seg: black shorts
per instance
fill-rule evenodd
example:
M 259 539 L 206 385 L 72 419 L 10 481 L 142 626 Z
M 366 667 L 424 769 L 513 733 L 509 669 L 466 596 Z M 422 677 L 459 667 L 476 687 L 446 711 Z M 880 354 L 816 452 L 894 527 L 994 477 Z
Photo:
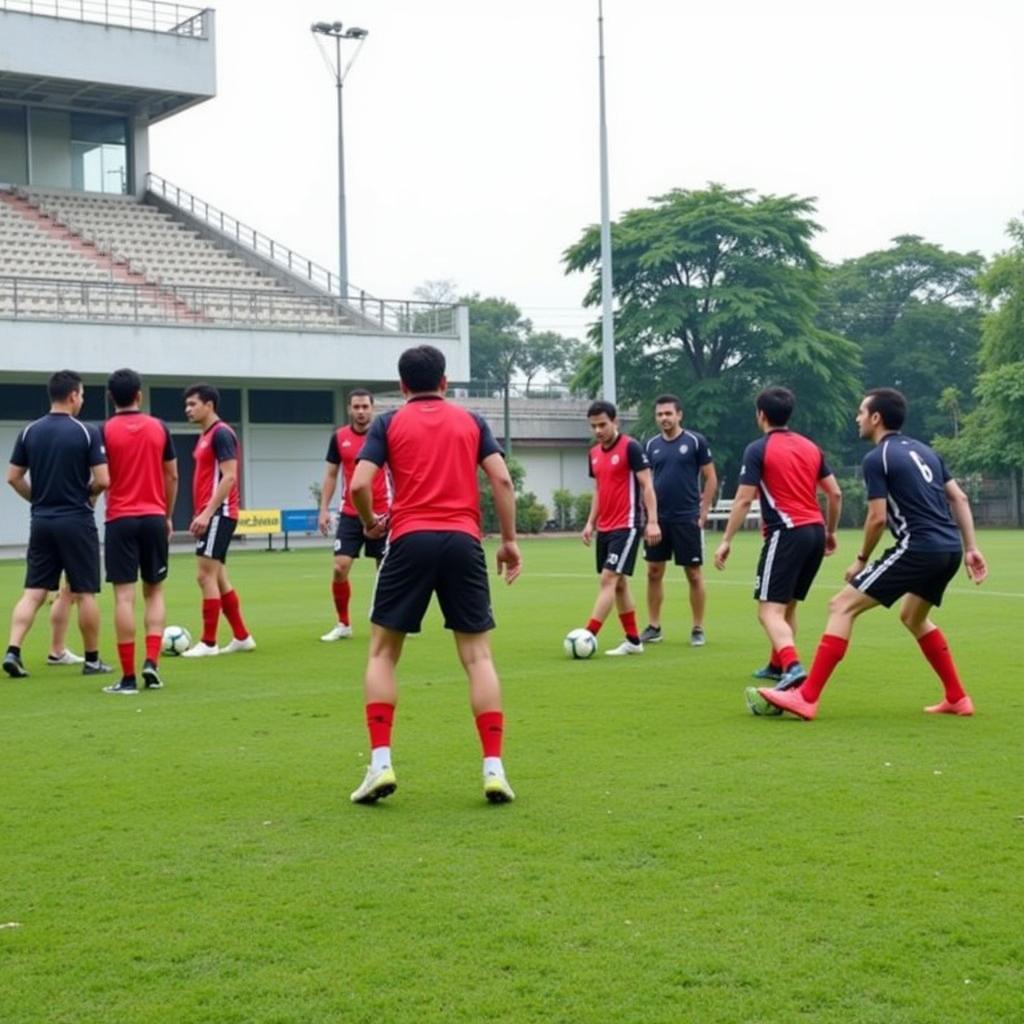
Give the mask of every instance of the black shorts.
M 810 524 L 789 529 L 779 528 L 765 538 L 757 568 L 754 590 L 754 598 L 763 602 L 786 604 L 794 600 L 804 601 L 824 557 L 825 541 L 825 530 L 822 524 Z
M 237 524 L 237 520 L 223 516 L 218 513 L 212 517 L 206 531 L 196 542 L 195 556 L 209 558 L 225 563 L 229 545 Z
M 620 575 L 632 576 L 641 534 L 640 529 L 623 529 L 597 533 L 596 560 L 597 572 L 600 573 L 607 569 Z
M 91 515 L 79 516 L 75 515 L 53 518 L 31 517 L 25 584 L 25 589 L 59 590 L 61 573 L 65 573 L 70 590 L 74 593 L 92 594 L 101 591 L 99 537 L 95 522 Z
M 168 543 L 167 520 L 162 514 L 119 518 L 106 523 L 105 531 L 104 559 L 106 567 L 106 580 L 113 584 L 135 583 L 140 574 L 143 581 L 149 584 L 160 584 L 166 579 L 168 570 Z
M 358 516 L 343 514 L 339 518 L 334 545 L 334 556 L 346 556 L 352 558 L 357 558 L 365 546 L 366 556 L 374 558 L 379 562 L 383 558 L 386 547 L 386 537 L 375 539 L 365 538 L 362 523 Z
M 657 545 L 645 545 L 645 559 L 649 562 L 667 562 L 672 558 L 677 566 L 691 566 L 698 567 L 703 564 L 704 546 L 703 532 L 696 520 L 692 522 L 659 522 L 662 533 L 662 539 Z
M 896 546 L 885 551 L 881 556 L 870 563 L 851 581 L 851 585 L 888 608 L 905 594 L 913 594 L 935 606 L 940 606 L 946 587 L 958 571 L 962 556 L 960 552 L 915 552 Z
M 436 592 L 446 628 L 465 633 L 482 633 L 494 628 L 485 558 L 480 542 L 469 534 L 450 531 L 416 531 L 389 543 L 377 575 L 370 613 L 371 623 L 405 633 L 418 633 L 432 595 Z

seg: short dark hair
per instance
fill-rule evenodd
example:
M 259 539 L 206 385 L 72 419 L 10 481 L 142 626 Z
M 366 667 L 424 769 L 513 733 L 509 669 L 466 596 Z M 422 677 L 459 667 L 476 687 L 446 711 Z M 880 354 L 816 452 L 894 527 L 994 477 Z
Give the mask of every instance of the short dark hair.
M 763 413 L 770 426 L 785 426 L 791 417 L 795 407 L 796 401 L 794 393 L 789 388 L 774 386 L 766 388 L 759 393 L 755 401 L 756 409 Z
M 129 368 L 124 368 L 113 371 L 108 379 L 107 388 L 116 408 L 124 408 L 133 404 L 142 387 L 141 376 L 135 371 Z
M 425 393 L 439 390 L 446 366 L 445 357 L 441 351 L 431 345 L 421 345 L 405 350 L 398 361 L 399 376 L 403 384 L 413 393 Z
M 53 402 L 60 402 L 67 401 L 71 394 L 82 389 L 82 378 L 77 372 L 65 369 L 57 371 L 50 377 L 47 387 L 49 399 Z
M 204 403 L 212 403 L 215 412 L 217 411 L 220 397 L 218 389 L 212 385 L 200 382 L 188 386 L 183 392 L 183 400 L 195 395 Z
M 617 418 L 617 410 L 614 404 L 605 400 L 596 400 L 592 402 L 587 411 L 587 418 L 604 415 L 614 422 Z
M 667 393 L 658 396 L 654 401 L 655 407 L 665 404 L 673 404 L 678 412 L 683 412 L 681 400 L 676 395 Z
M 374 396 L 372 392 L 365 388 L 355 388 L 349 392 L 348 398 L 348 402 L 351 403 L 352 399 L 358 397 L 368 397 L 372 406 L 374 403 Z
M 871 413 L 878 413 L 884 426 L 892 430 L 900 430 L 905 422 L 908 406 L 906 398 L 900 391 L 890 388 L 875 388 L 866 392 L 867 409 Z

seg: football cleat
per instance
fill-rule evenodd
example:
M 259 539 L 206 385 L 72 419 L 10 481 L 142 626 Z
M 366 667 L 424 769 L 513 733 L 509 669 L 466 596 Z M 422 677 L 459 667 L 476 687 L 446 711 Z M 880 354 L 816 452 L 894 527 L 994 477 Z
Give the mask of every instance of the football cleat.
M 4 655 L 2 665 L 4 672 L 12 678 L 27 678 L 29 675 L 22 662 L 20 657 L 13 653 L 9 652 Z
M 625 639 L 620 645 L 605 652 L 606 656 L 611 656 L 615 657 L 619 656 L 638 655 L 644 652 L 643 642 L 635 644 Z
M 951 702 L 945 699 L 938 704 L 924 707 L 925 712 L 933 714 L 950 714 L 960 716 L 972 716 L 974 712 L 973 702 L 969 696 L 966 695 L 956 702 Z
M 138 688 L 135 681 L 126 681 L 123 677 L 117 684 L 103 687 L 103 692 L 111 694 L 134 695 L 138 693 Z
M 662 632 L 660 627 L 648 625 L 640 635 L 640 639 L 641 643 L 658 643 L 662 641 Z
M 790 690 L 800 685 L 807 677 L 807 673 L 799 661 L 790 665 L 788 669 L 781 674 L 775 688 L 781 691 Z
M 243 652 L 249 652 L 256 649 L 256 643 L 251 634 L 242 639 L 233 638 L 228 644 L 220 649 L 220 654 L 229 654 Z
M 142 673 L 142 678 L 146 689 L 159 689 L 163 687 L 163 683 L 158 671 L 157 665 L 152 661 L 147 659 L 143 664 Z
M 509 803 L 515 799 L 515 794 L 504 775 L 489 773 L 484 776 L 484 794 L 487 801 L 493 804 Z
M 770 704 L 782 710 L 787 711 L 807 721 L 813 720 L 816 716 L 818 705 L 804 699 L 799 689 L 783 690 L 769 688 L 765 687 L 758 690 L 759 695 Z
M 84 657 L 75 654 L 66 648 L 61 654 L 57 655 L 51 653 L 47 655 L 46 664 L 50 666 L 55 666 L 81 664 L 85 661 Z
M 113 668 L 101 660 L 94 662 L 84 661 L 82 669 L 82 674 L 86 676 L 106 674 L 113 672 Z
M 351 638 L 353 634 L 352 625 L 344 624 L 339 622 L 327 633 L 320 637 L 320 641 L 325 642 L 334 642 L 343 639 Z
M 193 658 L 206 657 L 218 655 L 221 651 L 216 644 L 209 645 L 200 640 L 191 648 L 182 653 L 182 657 L 189 658 Z
M 389 765 L 376 771 L 371 765 L 367 768 L 365 777 L 360 786 L 352 793 L 350 798 L 353 803 L 364 804 L 372 804 L 392 794 L 397 789 L 397 781 L 393 768 Z
M 771 704 L 761 696 L 756 687 L 750 686 L 745 688 L 744 694 L 747 706 L 751 713 L 756 716 L 762 717 L 770 717 L 782 715 L 782 709 Z
M 752 673 L 752 677 L 756 679 L 779 681 L 783 674 L 782 669 L 769 664 L 756 670 Z
M 706 645 L 706 637 L 702 627 L 695 627 L 691 630 L 690 641 L 690 645 L 693 647 L 700 647 Z

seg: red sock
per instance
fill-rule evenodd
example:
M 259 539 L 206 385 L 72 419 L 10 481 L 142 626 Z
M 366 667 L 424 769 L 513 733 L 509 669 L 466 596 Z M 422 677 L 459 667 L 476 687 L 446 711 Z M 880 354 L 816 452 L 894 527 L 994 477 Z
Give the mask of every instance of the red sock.
M 946 700 L 954 704 L 965 696 L 948 644 L 941 630 L 937 628 L 921 637 L 918 641 L 921 651 L 943 683 Z
M 503 727 L 504 717 L 502 711 L 492 711 L 479 714 L 476 718 L 476 724 L 483 751 L 483 756 L 500 758 L 502 753 Z
M 117 651 L 124 677 L 134 677 L 135 673 L 135 641 L 117 644 Z
M 233 589 L 221 595 L 221 602 L 224 613 L 230 624 L 235 639 L 244 640 L 249 634 L 241 614 L 240 605 L 236 590 Z
M 395 705 L 379 702 L 366 704 L 366 717 L 370 740 L 371 749 L 382 747 L 391 747 L 391 733 L 394 717 Z
M 340 583 L 336 582 L 332 583 L 332 593 L 338 621 L 346 625 L 350 625 L 349 610 L 349 603 L 351 595 L 351 585 L 347 580 Z
M 217 642 L 217 630 L 221 607 L 221 598 L 204 599 L 202 603 L 202 613 L 203 627 L 202 642 L 208 646 L 214 646 Z
M 588 622 L 586 628 L 589 632 L 596 636 L 601 629 L 603 624 L 601 621 L 591 618 Z
M 778 652 L 773 648 L 771 651 L 769 662 L 770 667 L 781 671 L 783 667 Z
M 146 659 L 157 665 L 162 645 L 162 636 L 159 634 L 146 634 L 145 640 Z
M 821 639 L 808 677 L 800 687 L 800 692 L 804 699 L 811 703 L 817 702 L 830 676 L 847 651 L 849 640 L 830 634 L 824 634 Z
M 789 646 L 778 649 L 777 656 L 780 664 L 783 669 L 788 669 L 791 665 L 799 660 L 796 650 L 794 646 Z
M 639 636 L 635 611 L 620 613 L 619 618 L 624 630 L 626 637 L 633 642 L 638 642 Z

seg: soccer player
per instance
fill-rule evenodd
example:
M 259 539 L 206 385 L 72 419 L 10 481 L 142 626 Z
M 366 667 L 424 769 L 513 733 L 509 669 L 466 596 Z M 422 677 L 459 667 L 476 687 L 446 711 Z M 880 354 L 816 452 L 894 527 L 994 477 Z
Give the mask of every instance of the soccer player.
M 342 480 L 342 500 L 334 545 L 334 564 L 332 593 L 337 620 L 335 626 L 319 639 L 325 643 L 352 637 L 349 607 L 351 596 L 349 576 L 353 562 L 365 546 L 367 556 L 375 559 L 378 569 L 386 547 L 386 538 L 370 539 L 364 536 L 362 524 L 352 502 L 351 487 L 357 457 L 366 438 L 374 412 L 374 398 L 368 390 L 359 388 L 350 392 L 348 406 L 349 424 L 335 430 L 330 439 L 321 491 L 319 525 L 322 535 L 327 536 L 330 520 L 330 502 L 337 487 L 340 467 Z M 373 508 L 375 517 L 387 517 L 390 505 L 390 475 L 386 469 L 374 477 Z
M 371 426 L 352 480 L 352 497 L 368 538 L 382 537 L 388 524 L 373 512 L 373 481 L 386 464 L 392 474 L 394 489 L 388 549 L 379 570 L 371 610 L 372 627 L 365 681 L 366 712 L 372 757 L 363 781 L 350 797 L 354 803 L 371 804 L 393 793 L 397 784 L 391 756 L 391 732 L 397 700 L 397 668 L 406 635 L 418 633 L 432 595 L 436 592 L 447 628 L 452 630 L 458 654 L 468 679 L 470 701 L 483 751 L 484 796 L 493 804 L 515 799 L 502 763 L 503 717 L 500 682 L 491 656 L 490 631 L 494 628 L 481 532 L 477 467 L 482 467 L 493 493 L 502 536 L 497 555 L 498 572 L 511 584 L 519 575 L 522 559 L 516 542 L 514 489 L 502 453 L 484 419 L 446 401 L 445 358 L 435 347 L 424 345 L 404 351 L 397 364 L 403 393 L 408 401 L 399 409 L 379 416 Z
M 739 483 L 721 542 L 715 553 L 715 567 L 724 571 L 731 548 L 731 540 L 743 523 L 755 496 L 760 496 L 764 540 L 756 573 L 754 596 L 758 603 L 758 618 L 772 645 L 771 663 L 756 675 L 774 677 L 780 691 L 796 686 L 807 676 L 796 651 L 797 604 L 805 599 L 823 558 L 837 550 L 836 532 L 842 503 L 840 488 L 820 449 L 812 441 L 787 427 L 795 406 L 795 395 L 784 387 L 769 387 L 755 398 L 756 419 L 763 436 L 745 448 Z M 751 711 L 758 714 L 768 710 L 751 686 L 746 695 Z M 816 497 L 820 487 L 827 499 L 827 522 L 823 516 Z
M 588 420 L 597 444 L 589 451 L 589 472 L 595 483 L 590 512 L 582 533 L 583 544 L 589 546 L 597 528 L 596 560 L 599 577 L 599 592 L 586 629 L 596 637 L 613 606 L 617 608 L 626 639 L 618 646 L 605 652 L 609 656 L 641 655 L 644 649 L 636 622 L 635 605 L 627 581 L 633 572 L 641 529 L 646 543 L 657 545 L 661 539 L 656 498 L 648 459 L 639 443 L 619 431 L 616 406 L 606 401 L 594 401 L 588 409 Z
M 690 646 L 703 646 L 706 641 L 703 627 L 706 599 L 702 568 L 704 551 L 703 530 L 711 503 L 717 491 L 718 481 L 710 449 L 704 436 L 683 426 L 683 410 L 679 397 L 665 393 L 654 400 L 655 418 L 661 432 L 646 443 L 645 452 L 652 468 L 662 541 L 655 545 L 646 544 L 648 625 L 640 636 L 641 642 L 661 642 L 661 612 L 664 596 L 664 578 L 669 557 L 682 567 L 688 583 L 692 622 Z
M 52 407 L 47 415 L 27 425 L 18 435 L 7 472 L 7 481 L 31 506 L 31 520 L 24 593 L 13 610 L 9 644 L 2 663 L 4 671 L 14 679 L 28 676 L 21 657 L 21 645 L 47 595 L 59 588 L 62 572 L 66 573 L 68 584 L 79 605 L 79 624 L 85 648 L 84 676 L 110 673 L 112 669 L 99 658 L 100 613 L 96 595 L 100 589 L 100 548 L 93 510 L 96 498 L 108 487 L 109 475 L 99 430 L 78 420 L 85 399 L 81 376 L 71 370 L 60 370 L 50 377 L 47 388 Z
M 238 596 L 227 575 L 225 565 L 229 545 L 237 523 L 239 504 L 238 471 L 239 444 L 235 432 L 218 416 L 219 392 L 210 384 L 197 382 L 184 391 L 185 414 L 188 421 L 199 426 L 202 432 L 194 451 L 193 500 L 194 516 L 188 529 L 196 539 L 197 579 L 202 595 L 202 637 L 183 656 L 192 658 L 251 651 L 257 646 L 244 621 Z M 232 629 L 233 639 L 223 649 L 217 646 L 218 622 L 222 609 Z
M 141 674 L 146 689 L 159 689 L 163 684 L 157 669 L 166 617 L 163 584 L 167 576 L 169 539 L 172 529 L 172 514 L 178 487 L 177 459 L 168 427 L 160 420 L 140 412 L 142 383 L 140 375 L 127 367 L 112 372 L 106 385 L 116 413 L 103 426 L 102 434 L 108 458 L 110 485 L 106 498 L 105 548 L 106 580 L 113 585 L 115 598 L 115 626 L 122 677 L 118 683 L 104 688 L 106 693 L 126 695 L 138 694 L 135 666 L 135 617 L 136 581 L 141 573 L 144 603 L 145 655 Z
M 830 601 L 828 621 L 808 677 L 799 688 L 785 692 L 763 689 L 759 692 L 769 704 L 809 721 L 816 716 L 819 699 L 831 673 L 845 655 L 856 617 L 880 605 L 890 607 L 902 596 L 900 619 L 943 684 L 944 699 L 923 709 L 927 713 L 971 716 L 974 710 L 971 698 L 965 693 L 946 639 L 929 614 L 939 604 L 962 559 L 969 578 L 979 585 L 987 575 L 986 561 L 977 546 L 969 500 L 932 448 L 900 432 L 908 410 L 904 395 L 891 388 L 869 390 L 859 407 L 856 419 L 860 436 L 876 445 L 862 460 L 868 503 L 861 551 L 845 574 L 847 585 Z M 888 524 L 896 543 L 873 562 L 870 558 Z

